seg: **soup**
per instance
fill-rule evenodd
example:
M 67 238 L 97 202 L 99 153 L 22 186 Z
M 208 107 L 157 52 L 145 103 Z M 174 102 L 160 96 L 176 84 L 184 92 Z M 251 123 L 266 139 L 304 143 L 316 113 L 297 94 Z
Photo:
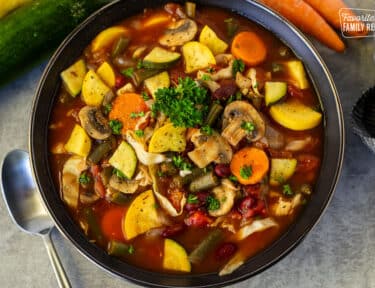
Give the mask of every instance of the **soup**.
M 188 1 L 184 7 L 172 2 L 158 9 L 149 9 L 99 33 L 73 64 L 61 73 L 62 87 L 53 108 L 49 129 L 50 166 L 56 185 L 67 208 L 88 239 L 112 255 L 141 268 L 168 273 L 198 273 L 215 272 L 223 275 L 231 273 L 250 257 L 261 251 L 281 236 L 308 203 L 318 176 L 322 153 L 323 125 L 319 101 L 307 76 L 302 62 L 272 34 L 248 20 L 230 12 L 210 7 L 197 7 Z

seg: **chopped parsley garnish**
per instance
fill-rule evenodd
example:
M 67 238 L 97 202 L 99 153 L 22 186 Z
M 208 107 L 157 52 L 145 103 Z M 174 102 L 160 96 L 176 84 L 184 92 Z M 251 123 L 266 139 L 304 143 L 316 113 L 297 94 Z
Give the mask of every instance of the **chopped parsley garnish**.
M 80 175 L 79 179 L 79 183 L 82 184 L 86 184 L 90 183 L 91 179 L 87 174 L 88 173 L 84 172 Z
M 197 196 L 193 194 L 189 194 L 187 198 L 187 203 L 192 204 L 198 204 L 199 202 L 199 200 Z
M 281 71 L 283 70 L 283 66 L 280 64 L 276 63 L 272 63 L 272 72 L 276 73 Z
M 159 177 L 164 177 L 165 175 L 165 173 L 163 171 L 159 170 L 158 169 L 157 174 Z
M 204 127 L 203 125 L 200 129 L 201 132 L 206 135 L 211 136 L 213 134 L 213 130 L 210 126 L 206 125 Z
M 121 171 L 115 168 L 113 168 L 112 174 L 114 174 L 119 178 L 122 180 L 126 180 L 127 178 Z
M 167 115 L 175 126 L 180 127 L 194 127 L 202 124 L 208 111 L 209 103 L 209 97 L 205 88 L 201 87 L 190 77 L 178 78 L 178 85 L 174 87 L 157 89 L 156 94 L 156 100 L 151 110 L 155 113 L 160 111 Z
M 294 193 L 291 188 L 289 184 L 285 184 L 284 186 L 283 184 L 283 194 L 286 196 L 293 196 L 294 194 Z
M 209 75 L 205 74 L 201 77 L 201 80 L 206 81 L 212 80 L 211 79 L 211 77 Z
M 109 104 L 105 104 L 104 107 L 104 114 L 107 115 L 109 114 L 112 109 L 112 105 L 108 103 Z
M 130 117 L 133 118 L 137 118 L 145 116 L 145 114 L 142 110 L 141 112 L 131 112 Z
M 238 73 L 236 72 L 240 72 L 240 73 L 244 71 L 245 70 L 245 66 L 244 62 L 240 59 L 236 59 L 233 61 L 232 70 L 233 76 L 234 76 Z
M 215 68 L 213 67 L 209 67 L 208 69 L 207 67 L 207 72 L 211 73 L 215 72 Z
M 121 73 L 125 76 L 130 78 L 133 77 L 134 72 L 134 68 L 130 67 L 131 68 L 128 68 L 122 71 Z
M 130 245 L 128 248 L 128 252 L 129 254 L 133 254 L 135 251 L 135 249 L 133 245 Z
M 255 126 L 254 123 L 245 121 L 243 121 L 241 125 L 241 128 L 246 131 L 246 132 L 251 133 L 255 130 Z
M 184 160 L 184 158 L 179 155 L 177 156 L 173 156 L 172 159 L 173 164 L 179 169 L 182 170 L 190 170 L 192 169 L 192 165 Z
M 232 175 L 231 175 L 227 178 L 233 182 L 238 182 L 238 180 L 236 176 Z
M 123 126 L 121 122 L 117 120 L 110 120 L 109 123 L 109 125 L 113 132 L 113 134 L 118 135 L 120 135 L 121 134 L 121 130 Z
M 136 136 L 141 137 L 145 136 L 144 135 L 144 131 L 142 130 L 135 130 L 135 132 Z
M 210 211 L 216 210 L 220 208 L 220 204 L 219 200 L 214 197 L 210 196 L 208 196 L 207 199 L 207 205 L 208 203 L 207 209 Z
M 146 101 L 150 99 L 149 94 L 148 96 L 147 92 L 142 92 L 141 97 L 142 95 L 143 100 Z
M 236 100 L 242 100 L 242 93 L 239 91 L 237 91 L 235 95 Z
M 240 176 L 244 179 L 249 179 L 252 175 L 253 171 L 252 170 L 252 166 L 248 166 L 246 165 L 240 168 Z

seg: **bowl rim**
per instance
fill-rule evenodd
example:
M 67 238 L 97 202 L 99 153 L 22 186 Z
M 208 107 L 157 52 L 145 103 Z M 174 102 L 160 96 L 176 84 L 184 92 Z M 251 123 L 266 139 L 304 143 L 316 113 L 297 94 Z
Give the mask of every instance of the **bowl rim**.
M 302 58 L 295 50 L 296 45 L 285 39 L 281 32 L 277 33 L 268 20 L 276 22 L 286 29 L 286 33 L 291 33 L 295 38 L 296 43 L 303 45 L 307 52 L 311 54 L 321 70 L 329 88 L 336 114 L 338 139 L 333 139 L 338 145 L 337 150 L 336 165 L 331 178 L 327 179 L 330 183 L 327 195 L 317 211 L 313 212 L 314 218 L 309 220 L 302 231 L 296 232 L 296 223 L 292 224 L 281 236 L 264 250 L 247 260 L 238 270 L 227 276 L 219 276 L 215 273 L 195 274 L 184 275 L 154 272 L 133 266 L 117 259 L 112 259 L 111 265 L 104 262 L 109 260 L 102 253 L 98 253 L 98 249 L 103 250 L 103 248 L 90 246 L 88 240 L 77 234 L 73 235 L 61 222 L 61 214 L 57 216 L 56 207 L 52 207 L 42 180 L 49 173 L 41 175 L 41 159 L 37 156 L 46 157 L 48 151 L 38 151 L 37 146 L 42 145 L 43 139 L 37 139 L 34 135 L 38 128 L 37 126 L 40 121 L 36 116 L 40 104 L 40 98 L 52 69 L 66 47 L 81 33 L 87 29 L 115 7 L 128 4 L 144 7 L 140 2 L 150 6 L 157 7 L 161 3 L 166 3 L 171 1 L 158 0 L 151 4 L 146 0 L 132 0 L 128 1 L 116 0 L 106 5 L 91 15 L 67 36 L 53 55 L 47 65 L 40 80 L 33 102 L 29 130 L 29 151 L 33 177 L 39 189 L 43 203 L 60 232 L 73 243 L 73 245 L 82 255 L 107 272 L 118 277 L 129 280 L 139 285 L 144 285 L 156 287 L 194 286 L 199 287 L 225 286 L 248 278 L 264 270 L 284 257 L 296 247 L 319 221 L 331 200 L 338 182 L 343 164 L 345 140 L 345 135 L 343 113 L 339 97 L 332 77 L 321 56 L 307 38 L 292 24 L 286 19 L 259 3 L 249 0 L 240 0 L 230 4 L 225 0 L 200 0 L 196 1 L 198 5 L 220 7 L 231 11 L 244 17 L 268 30 L 294 51 L 296 55 Z M 266 18 L 250 18 L 247 12 L 240 9 L 241 4 L 258 11 L 267 16 Z M 322 103 L 322 96 L 316 84 L 317 75 L 313 76 L 311 70 L 307 69 L 311 80 Z M 267 260 L 261 265 L 254 260 L 260 256 L 264 256 Z M 328 139 L 327 131 L 325 131 L 324 148 L 326 148 Z M 285 245 L 285 239 L 289 237 L 294 239 Z M 326 121 L 328 116 L 325 110 L 325 105 L 322 105 Z M 125 268 L 129 269 L 137 276 L 132 276 Z M 247 271 L 245 270 L 253 265 L 254 269 Z M 281 251 L 273 252 L 277 247 Z M 325 122 L 325 130 L 327 129 L 326 125 L 331 122 Z M 184 1 L 177 0 L 176 2 L 183 3 Z M 56 96 L 56 86 L 53 96 Z M 112 25 L 119 21 L 112 21 Z M 50 108 L 48 116 L 49 119 L 51 110 Z M 120 271 L 119 267 L 126 270 Z M 101 27 L 100 31 L 107 27 Z M 305 66 L 307 60 L 303 60 Z M 140 13 L 143 8 L 138 9 Z M 129 17 L 124 15 L 123 18 Z

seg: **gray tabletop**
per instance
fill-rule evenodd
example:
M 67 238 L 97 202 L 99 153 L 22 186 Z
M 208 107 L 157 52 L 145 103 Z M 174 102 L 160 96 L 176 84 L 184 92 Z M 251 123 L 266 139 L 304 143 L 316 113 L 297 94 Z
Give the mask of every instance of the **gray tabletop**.
M 371 153 L 350 130 L 350 111 L 356 100 L 365 89 L 375 84 L 375 38 L 360 41 L 354 40 L 347 41 L 348 48 L 344 54 L 337 54 L 314 42 L 329 68 L 337 86 L 344 112 L 346 129 L 346 145 L 344 167 L 334 197 L 319 223 L 298 247 L 282 260 L 264 272 L 232 287 L 292 287 L 350 287 L 366 288 L 375 287 L 375 155 Z M 0 204 L 0 287 L 56 287 L 57 283 L 41 238 L 35 236 L 31 236 L 19 231 L 8 216 L 3 199 Z M 0 88 L 0 160 L 10 150 L 16 148 L 27 149 L 29 119 L 32 100 L 38 82 L 46 63 L 43 64 L 4 87 Z M 81 255 L 70 242 L 55 231 L 53 239 L 64 266 L 74 287 L 136 287 L 135 285 L 110 275 L 93 264 Z M 347 0 L 351 7 L 366 8 L 375 8 L 372 0 Z

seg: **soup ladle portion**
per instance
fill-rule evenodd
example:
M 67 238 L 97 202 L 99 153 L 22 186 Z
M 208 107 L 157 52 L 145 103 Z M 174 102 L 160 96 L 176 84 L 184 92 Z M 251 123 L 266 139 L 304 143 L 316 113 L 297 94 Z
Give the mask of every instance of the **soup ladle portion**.
M 71 286 L 61 263 L 51 240 L 51 232 L 54 227 L 53 222 L 41 203 L 36 186 L 32 177 L 28 153 L 21 150 L 13 150 L 6 155 L 2 164 L 1 179 L 1 185 L 3 197 L 10 215 L 14 223 L 23 231 L 34 235 L 38 235 L 42 237 L 55 273 L 60 288 L 66 288 Z

